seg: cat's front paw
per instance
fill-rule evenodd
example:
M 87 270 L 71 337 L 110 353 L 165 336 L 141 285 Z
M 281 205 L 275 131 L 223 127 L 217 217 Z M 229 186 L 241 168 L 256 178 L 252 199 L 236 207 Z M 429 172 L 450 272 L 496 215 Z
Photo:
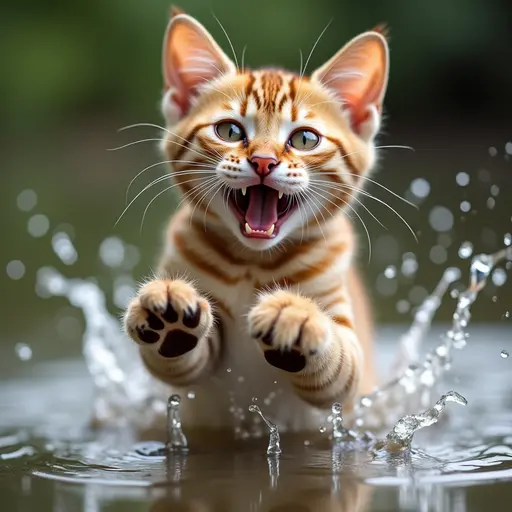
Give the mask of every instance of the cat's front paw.
M 284 290 L 278 291 L 261 296 L 257 305 L 253 307 L 248 316 L 250 334 L 259 344 L 268 363 L 282 370 L 294 373 L 299 372 L 305 368 L 309 360 L 316 358 L 326 351 L 331 341 L 331 329 L 329 319 L 318 307 L 314 302 L 309 299 Z
M 207 300 L 200 295 L 190 283 L 182 280 L 154 280 L 141 287 L 137 296 L 132 300 L 127 309 L 124 319 L 125 330 L 130 337 L 141 346 L 150 348 L 166 359 L 180 356 L 194 349 L 200 339 L 206 336 L 213 323 L 213 318 L 210 305 Z

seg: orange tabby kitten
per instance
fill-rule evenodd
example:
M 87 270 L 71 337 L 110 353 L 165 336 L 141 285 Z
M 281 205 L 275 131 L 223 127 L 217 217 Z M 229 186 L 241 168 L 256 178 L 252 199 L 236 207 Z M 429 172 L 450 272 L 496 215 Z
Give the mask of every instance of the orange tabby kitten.
M 265 412 L 280 425 L 292 430 L 317 428 L 319 419 L 335 400 L 350 405 L 357 393 L 369 390 L 372 385 L 371 321 L 363 288 L 356 275 L 352 260 L 356 242 L 345 213 L 376 159 L 374 139 L 378 131 L 388 76 L 388 46 L 379 28 L 359 35 L 308 77 L 273 68 L 255 70 L 241 69 L 227 57 L 203 26 L 187 14 L 175 13 L 168 26 L 163 47 L 164 95 L 162 105 L 168 128 L 163 146 L 172 168 L 172 178 L 183 194 L 183 204 L 170 223 L 158 278 L 143 285 L 125 312 L 125 331 L 139 345 L 141 357 L 151 374 L 178 390 L 196 389 L 196 399 L 183 401 L 184 422 L 221 428 L 232 424 L 233 401 L 245 409 L 253 396 L 265 400 Z

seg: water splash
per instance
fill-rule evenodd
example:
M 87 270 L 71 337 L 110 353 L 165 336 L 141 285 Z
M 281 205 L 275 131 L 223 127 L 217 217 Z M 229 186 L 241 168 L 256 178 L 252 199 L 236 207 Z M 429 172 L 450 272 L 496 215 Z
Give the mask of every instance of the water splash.
M 263 414 L 260 409 L 257 405 L 253 404 L 249 406 L 249 411 L 253 413 L 257 413 L 268 427 L 270 436 L 269 437 L 269 442 L 267 450 L 267 455 L 279 455 L 282 453 L 280 445 L 280 437 L 278 427 L 267 419 Z
M 452 317 L 452 326 L 441 338 L 441 343 L 424 357 L 423 362 L 418 359 L 419 349 L 447 287 L 458 278 L 459 273 L 458 269 L 447 269 L 435 290 L 417 310 L 413 324 L 407 333 L 402 337 L 398 361 L 395 365 L 395 377 L 368 395 L 362 396 L 355 407 L 352 419 L 359 428 L 364 425 L 378 427 L 387 425 L 390 418 L 402 415 L 404 410 L 414 411 L 431 403 L 435 388 L 444 373 L 450 369 L 453 349 L 462 349 L 466 344 L 467 335 L 466 330 L 471 317 L 471 307 L 476 300 L 480 291 L 484 288 L 494 267 L 503 260 L 512 260 L 512 247 L 509 246 L 493 254 L 482 254 L 474 256 L 471 261 L 469 287 L 458 295 L 456 307 Z
M 157 415 L 161 415 L 165 408 L 165 387 L 148 374 L 141 361 L 135 344 L 129 342 L 121 330 L 118 320 L 107 311 L 105 295 L 93 280 L 69 279 L 61 275 L 55 268 L 43 267 L 37 273 L 37 287 L 48 295 L 66 297 L 72 305 L 82 310 L 86 321 L 86 326 L 83 338 L 83 350 L 85 362 L 95 385 L 97 395 L 94 406 L 94 416 L 101 422 L 130 423 L 140 426 L 151 425 Z
M 438 400 L 433 407 L 419 414 L 411 415 L 407 415 L 398 420 L 392 429 L 387 435 L 385 443 L 382 449 L 391 452 L 403 451 L 409 449 L 415 432 L 423 428 L 431 425 L 437 422 L 442 411 L 444 410 L 446 403 L 451 401 L 466 406 L 468 401 L 461 395 L 454 391 L 449 391 Z
M 341 404 L 337 402 L 332 405 L 331 409 L 332 415 L 332 439 L 334 443 L 350 443 L 357 440 L 357 435 L 352 431 L 344 427 L 342 414 L 343 410 Z
M 168 437 L 167 448 L 171 451 L 184 451 L 188 450 L 188 442 L 182 428 L 179 407 L 180 409 L 181 398 L 179 395 L 175 394 L 168 399 L 167 416 L 167 431 Z
M 168 394 L 168 388 L 149 374 L 142 363 L 136 346 L 128 341 L 120 328 L 118 319 L 109 313 L 106 304 L 106 296 L 94 279 L 68 279 L 53 268 L 45 267 L 38 271 L 37 290 L 42 297 L 63 296 L 83 311 L 86 322 L 86 328 L 83 339 L 83 350 L 86 364 L 94 382 L 97 395 L 94 412 L 96 419 L 103 423 L 128 423 L 138 427 L 151 426 L 157 418 L 165 414 Z M 399 355 L 395 364 L 394 377 L 386 384 L 360 399 L 348 421 L 355 421 L 356 426 L 381 427 L 406 412 L 419 410 L 431 403 L 435 388 L 444 372 L 450 368 L 453 349 L 463 348 L 466 343 L 466 330 L 470 317 L 470 309 L 498 262 L 504 259 L 512 260 L 511 236 L 507 234 L 504 238 L 505 248 L 495 254 L 474 256 L 471 263 L 469 288 L 457 296 L 457 305 L 450 330 L 442 338 L 441 343 L 421 360 L 420 355 L 421 345 L 444 295 L 450 285 L 461 276 L 457 268 L 447 268 L 436 288 L 417 310 L 411 327 L 401 338 Z M 118 238 L 112 237 L 105 240 L 100 251 L 101 261 L 115 272 L 132 268 L 137 257 L 128 265 L 127 256 L 133 246 L 126 245 Z M 52 240 L 53 251 L 65 265 L 73 264 L 78 256 L 69 236 L 60 228 Z M 259 412 L 269 429 L 271 436 L 269 450 L 280 453 L 278 428 L 264 418 L 255 405 L 252 412 Z M 333 424 L 333 440 L 337 427 L 345 435 L 343 420 L 334 414 L 336 425 Z M 389 278 L 396 275 L 396 269 L 388 268 L 386 272 Z M 272 442 L 273 436 L 278 442 Z

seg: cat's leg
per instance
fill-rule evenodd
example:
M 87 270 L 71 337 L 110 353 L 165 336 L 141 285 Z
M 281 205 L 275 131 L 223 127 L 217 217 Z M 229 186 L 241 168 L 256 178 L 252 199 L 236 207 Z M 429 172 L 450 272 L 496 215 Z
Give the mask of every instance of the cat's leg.
M 173 280 L 157 279 L 142 286 L 137 295 L 128 306 L 124 319 L 126 333 L 139 345 L 142 358 L 149 371 L 158 379 L 175 386 L 184 386 L 196 382 L 212 370 L 219 359 L 221 344 L 218 326 L 214 325 L 214 321 L 210 304 L 190 283 L 183 280 Z
M 278 290 L 273 292 L 262 294 L 248 315 L 249 329 L 252 337 L 260 346 L 267 362 L 287 375 L 297 394 L 308 403 L 320 407 L 329 407 L 334 401 L 349 402 L 357 391 L 363 368 L 363 352 L 354 330 L 351 310 L 347 307 L 344 315 L 330 315 L 327 311 L 323 311 L 315 301 L 286 290 Z

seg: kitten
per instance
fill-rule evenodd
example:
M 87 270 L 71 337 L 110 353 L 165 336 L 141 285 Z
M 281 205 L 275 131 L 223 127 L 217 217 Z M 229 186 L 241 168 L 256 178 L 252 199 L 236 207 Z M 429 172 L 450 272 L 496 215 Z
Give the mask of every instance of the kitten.
M 162 107 L 168 128 L 163 147 L 172 169 L 172 179 L 183 195 L 181 206 L 170 223 L 158 278 L 144 284 L 127 308 L 124 321 L 127 334 L 139 345 L 142 359 L 151 374 L 179 391 L 195 390 L 196 399 L 183 401 L 183 418 L 189 425 L 232 426 L 234 410 L 239 421 L 245 416 L 235 406 L 245 409 L 253 397 L 259 397 L 266 413 L 281 426 L 293 430 L 316 429 L 327 408 L 336 400 L 350 407 L 357 393 L 369 391 L 373 382 L 370 314 L 363 287 L 354 268 L 355 239 L 346 214 L 376 160 L 374 139 L 379 129 L 388 75 L 388 46 L 380 28 L 358 35 L 309 77 L 278 69 L 241 69 L 230 60 L 202 25 L 183 12 L 174 12 L 165 35 L 163 54 L 164 93 Z

